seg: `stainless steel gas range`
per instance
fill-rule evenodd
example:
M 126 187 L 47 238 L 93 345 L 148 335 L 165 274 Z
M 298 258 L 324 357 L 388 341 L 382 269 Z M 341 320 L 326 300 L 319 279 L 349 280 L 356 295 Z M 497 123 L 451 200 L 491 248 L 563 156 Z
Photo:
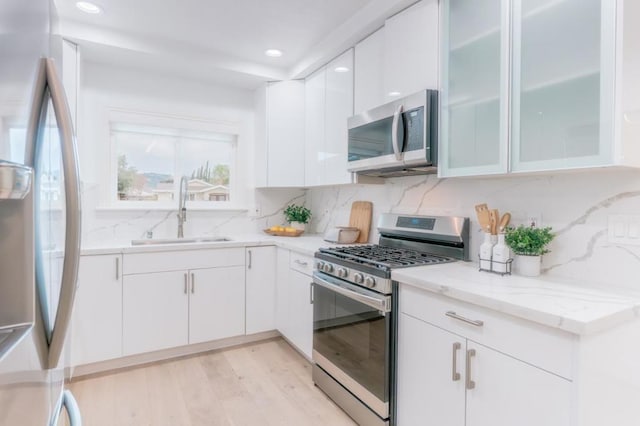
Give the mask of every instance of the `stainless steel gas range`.
M 313 280 L 314 319 L 313 324 L 313 378 L 315 383 L 356 421 L 362 426 L 395 425 L 395 374 L 398 285 L 390 279 L 392 269 L 469 259 L 469 219 L 460 217 L 436 217 L 383 214 L 378 223 L 380 238 L 378 245 L 336 247 L 321 249 L 315 253 L 316 262 Z

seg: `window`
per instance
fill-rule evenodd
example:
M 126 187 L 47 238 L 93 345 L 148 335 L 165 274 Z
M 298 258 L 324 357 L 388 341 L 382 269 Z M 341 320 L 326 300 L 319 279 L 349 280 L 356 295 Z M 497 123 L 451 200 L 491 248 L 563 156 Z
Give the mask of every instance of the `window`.
M 178 201 L 180 179 L 184 176 L 188 179 L 187 199 L 192 202 L 205 204 L 220 203 L 229 203 L 233 198 L 236 151 L 236 135 L 229 134 L 126 124 L 122 123 L 111 123 L 111 142 L 116 154 L 115 176 L 117 180 L 113 197 L 119 203 L 140 202 L 144 204 L 173 205 Z

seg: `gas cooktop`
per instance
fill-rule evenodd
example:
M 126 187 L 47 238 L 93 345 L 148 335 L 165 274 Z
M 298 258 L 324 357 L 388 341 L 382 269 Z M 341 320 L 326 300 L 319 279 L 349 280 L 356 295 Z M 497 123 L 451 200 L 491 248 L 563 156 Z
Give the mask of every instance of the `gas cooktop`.
M 453 259 L 428 253 L 424 253 L 419 251 L 408 249 L 376 245 L 361 246 L 337 247 L 319 249 L 320 252 L 351 263 L 372 266 L 384 270 L 423 265 L 444 263 L 453 261 Z

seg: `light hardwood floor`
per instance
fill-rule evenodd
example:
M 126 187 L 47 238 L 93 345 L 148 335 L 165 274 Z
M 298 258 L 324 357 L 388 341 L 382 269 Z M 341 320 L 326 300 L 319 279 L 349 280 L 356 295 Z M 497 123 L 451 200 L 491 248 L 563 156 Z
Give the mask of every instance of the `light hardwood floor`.
M 353 421 L 345 414 L 313 384 L 311 377 L 311 365 L 283 340 L 279 338 L 228 349 L 89 378 L 76 380 L 68 385 L 76 398 L 81 409 L 84 424 L 90 426 L 135 426 L 268 425 L 316 425 L 329 426 L 356 425 Z

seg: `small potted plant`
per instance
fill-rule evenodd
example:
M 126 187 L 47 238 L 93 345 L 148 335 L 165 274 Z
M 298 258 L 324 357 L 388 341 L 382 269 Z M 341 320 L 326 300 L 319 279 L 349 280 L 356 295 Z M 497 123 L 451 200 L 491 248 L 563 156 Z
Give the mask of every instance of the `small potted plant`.
M 511 248 L 516 256 L 516 263 L 517 269 L 520 275 L 529 276 L 536 276 L 540 275 L 541 265 L 541 256 L 549 251 L 546 246 L 552 241 L 555 236 L 551 231 L 550 227 L 541 228 L 535 227 L 526 227 L 522 225 L 516 228 L 510 228 L 506 229 L 505 242 Z
M 284 213 L 286 220 L 290 223 L 293 228 L 300 230 L 305 230 L 305 226 L 309 221 L 311 217 L 311 211 L 307 208 L 303 206 L 299 205 L 291 204 L 285 208 Z

